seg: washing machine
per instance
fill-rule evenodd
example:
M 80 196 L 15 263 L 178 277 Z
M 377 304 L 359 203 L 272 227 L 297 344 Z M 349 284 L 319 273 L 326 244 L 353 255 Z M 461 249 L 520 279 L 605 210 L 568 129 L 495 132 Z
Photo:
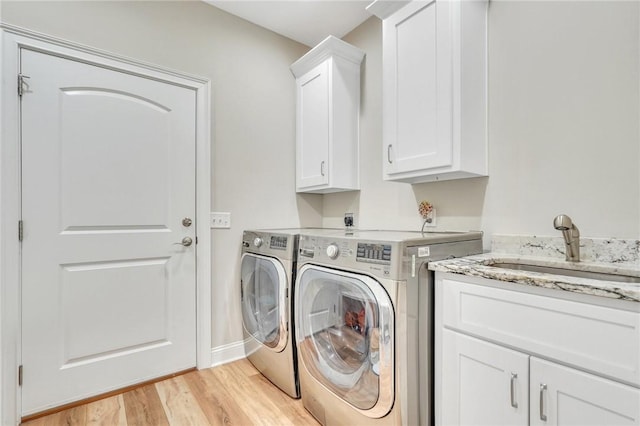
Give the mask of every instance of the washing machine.
M 302 234 L 299 238 L 298 261 L 294 308 L 300 385 L 303 405 L 321 424 L 328 425 L 405 425 L 432 424 L 432 415 L 432 402 L 433 273 L 426 268 L 429 261 L 482 253 L 482 232 L 454 232 L 432 233 L 393 231 L 356 231 L 348 235 Z
M 252 230 L 244 230 L 242 244 L 240 292 L 245 354 L 252 364 L 268 379 L 291 397 L 300 398 L 297 370 L 297 360 L 293 335 L 293 306 L 293 285 L 295 277 L 298 241 L 298 237 L 301 231 L 321 233 L 337 232 L 320 229 L 296 229 Z

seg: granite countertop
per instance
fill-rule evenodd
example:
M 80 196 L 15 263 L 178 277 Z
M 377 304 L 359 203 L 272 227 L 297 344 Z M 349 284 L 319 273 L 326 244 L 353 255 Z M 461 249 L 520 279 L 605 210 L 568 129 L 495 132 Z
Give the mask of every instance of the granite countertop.
M 492 239 L 492 252 L 460 258 L 431 262 L 428 268 L 434 271 L 474 276 L 506 282 L 578 293 L 629 301 L 640 302 L 640 283 L 629 283 L 528 271 L 502 268 L 490 265 L 497 263 L 516 263 L 537 266 L 562 268 L 578 271 L 601 272 L 640 278 L 640 264 L 637 260 L 637 243 L 630 243 L 624 246 L 631 250 L 622 249 L 620 244 L 607 240 L 606 244 L 598 245 L 589 240 L 585 245 L 599 247 L 594 256 L 586 252 L 580 262 L 567 262 L 564 257 L 562 244 L 559 249 L 556 241 L 550 243 L 551 239 L 545 240 L 535 237 L 520 237 L 519 243 L 515 243 L 511 240 L 504 246 L 505 236 Z M 615 247 L 616 253 L 604 252 Z M 510 253 L 504 252 L 506 247 Z

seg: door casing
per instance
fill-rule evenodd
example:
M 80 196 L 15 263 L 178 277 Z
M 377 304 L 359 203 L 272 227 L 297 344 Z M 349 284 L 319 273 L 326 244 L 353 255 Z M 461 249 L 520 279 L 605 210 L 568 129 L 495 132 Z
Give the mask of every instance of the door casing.
M 210 101 L 211 85 L 208 79 L 181 73 L 52 37 L 7 24 L 0 24 L 0 40 L 2 63 L 0 70 L 0 294 L 0 424 L 16 424 L 20 423 L 21 395 L 18 383 L 18 368 L 21 358 L 20 243 L 18 239 L 18 222 L 21 218 L 20 145 L 20 101 L 17 89 L 17 82 L 20 64 L 19 51 L 24 48 L 162 81 L 178 84 L 196 91 L 196 229 L 197 240 L 196 261 L 196 321 L 197 369 L 211 367 L 211 286 L 210 231 L 207 220 L 210 208 L 211 165 L 210 158 Z

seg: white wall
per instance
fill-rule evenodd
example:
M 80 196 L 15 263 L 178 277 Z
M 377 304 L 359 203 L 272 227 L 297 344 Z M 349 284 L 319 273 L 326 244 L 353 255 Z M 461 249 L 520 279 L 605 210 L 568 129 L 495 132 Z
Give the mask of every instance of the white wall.
M 494 233 L 557 235 L 551 223 L 556 214 L 565 213 L 572 217 L 584 236 L 599 237 L 640 238 L 640 78 L 639 74 L 640 40 L 639 29 L 640 3 L 623 1 L 491 1 L 489 10 L 489 177 L 411 185 L 382 181 L 381 98 L 381 24 L 373 17 L 343 39 L 367 51 L 363 75 L 361 126 L 361 192 L 324 195 L 323 226 L 340 226 L 344 211 L 356 212 L 356 226 L 363 228 L 420 229 L 422 222 L 417 212 L 417 202 L 426 198 L 436 206 L 438 229 L 482 229 L 487 236 Z
M 212 211 L 231 211 L 231 229 L 212 230 L 212 345 L 217 347 L 243 339 L 239 303 L 239 263 L 242 231 L 246 228 L 316 226 L 321 224 L 322 197 L 318 195 L 297 196 L 295 192 L 295 83 L 288 66 L 310 49 L 199 1 L 170 2 L 160 1 L 82 1 L 60 2 L 3 1 L 1 5 L 4 22 L 181 71 L 209 78 L 212 82 Z

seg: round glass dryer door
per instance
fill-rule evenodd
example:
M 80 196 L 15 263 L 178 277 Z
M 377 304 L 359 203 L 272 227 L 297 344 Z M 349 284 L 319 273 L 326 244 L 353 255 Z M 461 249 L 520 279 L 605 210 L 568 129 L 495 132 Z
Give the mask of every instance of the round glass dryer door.
M 298 349 L 306 370 L 328 389 L 370 417 L 382 417 L 392 408 L 394 396 L 394 315 L 391 300 L 382 285 L 370 277 L 306 264 L 301 268 L 296 285 L 295 318 Z
M 287 277 L 282 264 L 274 258 L 246 253 L 241 258 L 241 300 L 243 323 L 244 329 L 260 343 L 278 352 L 284 349 L 287 343 L 286 318 Z

